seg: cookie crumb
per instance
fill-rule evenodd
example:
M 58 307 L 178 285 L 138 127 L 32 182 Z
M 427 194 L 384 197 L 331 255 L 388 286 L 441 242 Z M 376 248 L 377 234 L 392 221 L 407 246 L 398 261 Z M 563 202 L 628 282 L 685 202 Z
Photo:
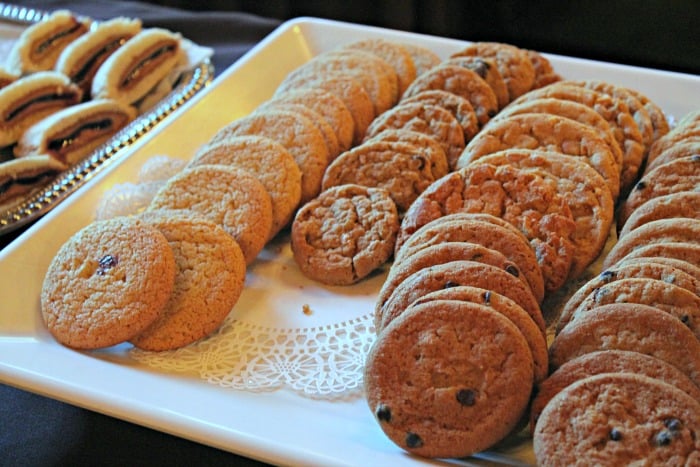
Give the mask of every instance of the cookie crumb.
M 302 310 L 305 315 L 310 316 L 313 312 L 311 308 L 308 304 L 304 304 L 302 307 Z

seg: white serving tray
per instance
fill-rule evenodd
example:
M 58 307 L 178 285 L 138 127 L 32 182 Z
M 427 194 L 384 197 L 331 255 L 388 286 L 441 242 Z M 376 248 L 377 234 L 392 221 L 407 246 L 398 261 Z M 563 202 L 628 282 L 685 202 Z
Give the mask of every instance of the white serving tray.
M 54 254 L 70 236 L 93 220 L 96 205 L 105 191 L 116 184 L 134 180 L 142 163 L 158 153 L 187 159 L 223 125 L 246 114 L 272 95 L 276 86 L 287 73 L 320 52 L 354 40 L 375 37 L 410 42 L 431 48 L 444 57 L 464 46 L 465 42 L 303 17 L 284 24 L 221 75 L 209 86 L 173 113 L 172 117 L 129 148 L 130 153 L 87 182 L 84 187 L 33 225 L 0 254 L 0 381 L 20 388 L 175 435 L 263 461 L 283 465 L 526 465 L 535 463 L 529 439 L 517 439 L 495 452 L 464 460 L 441 461 L 420 459 L 406 454 L 384 436 L 362 397 L 349 400 L 323 400 L 305 397 L 286 390 L 257 393 L 222 388 L 193 377 L 151 370 L 131 359 L 125 346 L 97 352 L 77 352 L 57 344 L 46 331 L 40 315 L 39 298 L 43 276 Z M 638 89 L 676 118 L 700 107 L 700 77 L 548 55 L 558 73 L 567 78 L 604 80 Z

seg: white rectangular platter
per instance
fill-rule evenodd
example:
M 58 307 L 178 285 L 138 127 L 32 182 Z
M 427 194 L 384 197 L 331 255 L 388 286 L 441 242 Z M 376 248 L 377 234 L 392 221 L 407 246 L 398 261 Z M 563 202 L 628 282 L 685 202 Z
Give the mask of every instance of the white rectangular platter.
M 426 46 L 444 57 L 464 46 L 464 42 L 302 17 L 286 23 L 174 113 L 171 118 L 128 149 L 131 154 L 90 180 L 83 189 L 41 219 L 0 254 L 0 381 L 4 383 L 242 455 L 280 465 L 489 465 L 534 465 L 530 442 L 526 439 L 477 458 L 442 462 L 411 457 L 395 446 L 382 433 L 362 397 L 348 400 L 324 400 L 305 397 L 286 390 L 256 393 L 215 386 L 198 378 L 152 370 L 129 358 L 123 347 L 101 352 L 77 352 L 57 344 L 45 329 L 40 315 L 39 298 L 44 273 L 58 248 L 74 233 L 92 221 L 97 203 L 105 192 L 116 184 L 134 180 L 143 162 L 160 153 L 186 160 L 222 126 L 244 115 L 270 96 L 286 74 L 318 53 L 352 41 L 376 36 Z M 566 78 L 605 80 L 638 89 L 676 118 L 700 107 L 700 77 L 548 55 L 556 70 Z

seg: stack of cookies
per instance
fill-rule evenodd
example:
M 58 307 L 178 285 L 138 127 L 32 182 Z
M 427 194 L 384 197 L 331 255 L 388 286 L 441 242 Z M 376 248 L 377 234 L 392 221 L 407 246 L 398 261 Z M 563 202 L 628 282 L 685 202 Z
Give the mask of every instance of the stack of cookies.
M 65 10 L 58 10 L 23 30 L 0 67 L 0 109 L 3 117 L 0 126 L 0 201 L 10 202 L 46 181 L 48 176 L 64 170 L 79 162 L 126 126 L 139 114 L 171 90 L 169 75 L 187 60 L 180 35 L 160 28 L 143 28 L 140 20 L 120 17 L 98 23 Z
M 676 127 L 659 138 L 651 145 L 642 176 L 622 203 L 618 215 L 618 240 L 603 261 L 603 271 L 576 291 L 563 306 L 556 327 L 556 334 L 550 348 L 550 363 L 554 372 L 541 383 L 530 413 L 537 458 L 542 465 L 555 465 L 575 459 L 589 463 L 605 459 L 609 463 L 629 463 L 642 459 L 665 464 L 679 457 L 685 465 L 699 462 L 700 444 L 698 440 L 700 412 L 700 268 L 700 227 L 698 198 L 700 165 L 692 143 L 697 131 L 697 111 L 681 119 Z M 576 418 L 582 426 L 593 416 L 601 419 L 600 426 L 575 433 L 563 429 L 562 418 Z M 581 406 L 581 398 L 588 401 L 589 408 Z M 626 410 L 618 410 L 620 401 L 625 403 Z
M 485 344 L 476 344 L 454 322 L 465 317 L 445 319 L 442 310 L 453 309 L 483 306 L 511 317 L 495 304 L 494 295 L 508 299 L 541 330 L 537 339 L 516 323 L 527 344 L 532 377 L 529 382 L 546 389 L 548 362 L 554 369 L 563 362 L 555 347 L 543 358 L 544 322 L 538 304 L 571 281 L 582 276 L 602 252 L 615 221 L 616 206 L 621 205 L 619 221 L 638 196 L 634 193 L 658 182 L 636 184 L 647 159 L 667 149 L 667 141 L 679 141 L 683 133 L 686 145 L 665 157 L 682 159 L 694 135 L 694 114 L 684 118 L 672 132 L 663 111 L 640 92 L 606 82 L 563 80 L 551 70 L 538 88 L 518 87 L 515 78 L 505 94 L 493 76 L 486 80 L 497 99 L 476 85 L 454 88 L 464 74 L 453 67 L 465 65 L 465 56 L 485 61 L 493 59 L 486 52 L 482 57 L 474 50 L 499 48 L 496 44 L 476 44 L 416 79 L 403 96 L 409 101 L 425 95 L 424 106 L 442 106 L 456 116 L 455 94 L 471 102 L 472 118 L 462 118 L 464 146 L 456 139 L 439 139 L 449 131 L 430 134 L 444 146 L 450 172 L 425 188 L 404 212 L 392 266 L 375 308 L 376 343 L 367 358 L 366 385 L 368 402 L 384 432 L 399 446 L 418 455 L 438 457 L 466 456 L 501 440 L 527 409 L 527 401 L 518 406 L 513 395 L 487 387 L 481 372 L 506 355 L 491 350 L 482 360 L 467 352 L 437 357 L 441 331 L 459 337 L 480 355 Z M 658 307 L 677 317 L 671 326 L 684 335 L 677 347 L 697 345 L 692 323 L 700 308 L 696 276 L 690 273 L 690 263 L 680 268 L 670 264 L 679 258 L 652 265 L 629 258 L 621 269 L 610 270 L 588 284 L 569 303 L 564 313 L 582 321 L 592 307 L 637 309 L 652 295 Z M 675 217 L 692 218 L 653 224 L 621 240 L 610 253 L 609 264 L 641 246 L 658 252 L 659 244 L 684 243 L 686 256 L 697 239 L 697 209 L 691 205 L 674 209 Z M 483 437 L 473 413 L 490 413 L 492 398 L 507 398 L 511 410 L 494 438 Z M 367 141 L 377 141 L 386 127 L 395 131 L 415 118 L 404 101 L 372 122 Z M 695 364 L 689 359 L 644 363 L 675 377 L 693 398 L 697 396 L 697 374 L 683 374 Z M 505 282 L 491 274 L 516 271 L 520 281 Z M 679 191 L 697 191 L 693 181 L 677 184 Z M 580 333 L 589 337 L 597 335 L 593 324 Z M 461 367 L 479 366 L 479 378 L 471 379 L 473 372 Z M 583 353 L 587 347 L 577 343 L 565 348 Z M 667 173 L 688 174 L 690 169 L 667 168 Z M 452 377 L 443 375 L 447 367 L 460 369 Z M 436 394 L 442 394 L 443 407 L 435 407 Z M 532 410 L 532 429 L 541 407 Z M 630 329 L 630 340 L 645 340 Z M 468 390 L 469 404 L 459 395 Z M 598 324 L 611 322 L 601 314 Z M 658 219 L 659 215 L 649 214 L 646 221 Z M 631 321 L 627 315 L 618 322 Z

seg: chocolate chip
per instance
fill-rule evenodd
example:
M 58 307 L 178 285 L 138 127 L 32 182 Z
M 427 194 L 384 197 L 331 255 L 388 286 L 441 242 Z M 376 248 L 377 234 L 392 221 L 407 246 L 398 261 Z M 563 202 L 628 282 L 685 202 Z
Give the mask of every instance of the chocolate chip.
M 420 436 L 414 433 L 409 432 L 406 436 L 406 443 L 407 447 L 412 448 L 418 448 L 423 446 L 423 442 Z
M 467 406 L 473 406 L 476 401 L 476 392 L 471 389 L 462 389 L 457 392 L 456 397 L 457 401 L 462 405 Z
M 595 288 L 593 292 L 593 298 L 596 303 L 600 302 L 603 297 L 609 294 L 609 291 L 604 289 L 599 288 Z
M 679 318 L 683 324 L 687 325 L 685 326 L 690 326 L 690 316 L 686 314 L 684 314 L 679 317 Z
M 383 404 L 379 404 L 379 405 L 376 410 L 376 416 L 379 421 L 388 422 L 392 421 L 391 420 L 391 411 L 389 407 Z
M 617 273 L 616 271 L 612 270 L 603 270 L 599 275 L 599 279 L 603 281 L 608 282 L 612 280 L 616 277 Z
M 682 425 L 681 421 L 676 418 L 672 418 L 664 420 L 664 425 L 670 430 L 674 432 L 680 430 Z
M 97 275 L 103 275 L 110 269 L 114 267 L 118 264 L 118 258 L 109 254 L 104 256 L 100 259 L 98 263 L 99 265 L 97 271 Z
M 459 286 L 460 284 L 456 282 L 452 281 L 447 281 L 444 287 L 445 289 Z
M 655 440 L 657 445 L 660 446 L 666 446 L 670 444 L 672 440 L 673 436 L 673 434 L 667 430 L 662 430 L 664 431 L 659 432 L 656 437 Z
M 491 295 L 491 291 L 488 291 L 488 290 L 484 292 L 483 295 L 484 304 L 490 304 Z
M 615 441 L 620 441 L 622 438 L 622 432 L 616 428 L 612 428 L 609 433 L 610 440 Z
M 635 189 L 638 190 L 642 190 L 646 187 L 646 183 L 644 181 L 640 181 L 635 185 Z
M 515 277 L 519 277 L 519 270 L 516 265 L 510 264 L 506 266 L 505 271 L 514 276 Z

